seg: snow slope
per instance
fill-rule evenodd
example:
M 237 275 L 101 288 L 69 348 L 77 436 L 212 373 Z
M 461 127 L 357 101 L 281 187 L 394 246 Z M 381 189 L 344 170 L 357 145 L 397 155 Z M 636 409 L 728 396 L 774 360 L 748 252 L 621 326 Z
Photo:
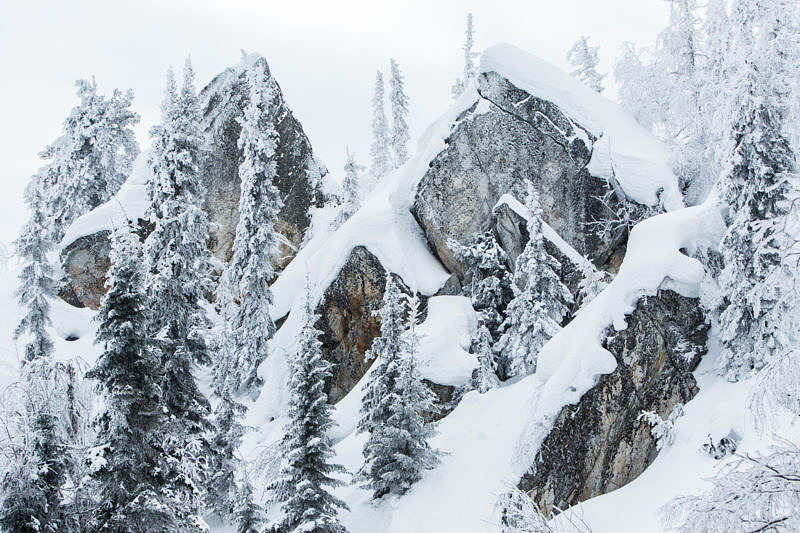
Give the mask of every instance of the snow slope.
M 665 145 L 656 139 L 619 106 L 584 85 L 548 62 L 509 44 L 498 44 L 487 49 L 481 56 L 480 72 L 496 72 L 518 87 L 535 96 L 554 103 L 572 120 L 584 127 L 598 139 L 592 147 L 592 156 L 588 169 L 593 176 L 616 180 L 630 199 L 645 205 L 656 205 L 660 200 L 666 210 L 677 209 L 684 206 L 677 180 L 669 163 L 670 152 Z

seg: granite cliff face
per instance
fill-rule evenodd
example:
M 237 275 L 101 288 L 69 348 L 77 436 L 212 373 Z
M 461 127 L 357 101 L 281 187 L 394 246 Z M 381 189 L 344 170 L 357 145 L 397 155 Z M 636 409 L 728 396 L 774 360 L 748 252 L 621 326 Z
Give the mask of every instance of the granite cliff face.
M 502 195 L 508 193 L 524 201 L 528 182 L 532 182 L 539 194 L 546 222 L 577 251 L 587 256 L 599 266 L 615 271 L 618 267 L 624 236 L 604 236 L 594 230 L 591 223 L 607 217 L 606 207 L 597 199 L 610 191 L 607 183 L 590 175 L 586 168 L 591 156 L 591 135 L 569 119 L 553 104 L 530 95 L 494 73 L 480 75 L 478 87 L 481 98 L 477 105 L 463 114 L 447 141 L 448 147 L 430 163 L 430 168 L 420 182 L 413 211 L 434 251 L 449 270 L 463 275 L 462 268 L 447 244 L 450 238 L 461 244 L 468 244 L 474 234 L 490 229 L 493 207 Z
M 492 230 L 509 257 L 511 269 L 529 237 L 524 219 L 506 204 L 496 205 L 503 193 L 524 201 L 529 180 L 539 193 L 545 220 L 570 246 L 602 269 L 615 274 L 624 256 L 627 232 L 601 232 L 595 222 L 608 220 L 619 204 L 606 181 L 591 176 L 587 169 L 595 139 L 579 125 L 569 120 L 555 105 L 526 93 L 493 72 L 479 76 L 478 89 L 480 100 L 455 123 L 445 149 L 433 161 L 420 182 L 413 211 L 431 247 L 444 265 L 463 281 L 463 271 L 448 244 L 450 238 L 463 245 L 469 243 L 475 233 Z M 617 370 L 603 377 L 576 405 L 564 407 L 529 471 L 518 483 L 547 515 L 556 507 L 565 508 L 623 485 L 636 478 L 656 458 L 657 450 L 649 426 L 637 418 L 643 410 L 655 411 L 666 419 L 677 404 L 687 402 L 698 392 L 692 373 L 705 350 L 706 328 L 697 301 L 667 291 L 641 301 L 623 331 L 608 330 L 604 346 L 617 358 Z M 544 240 L 549 252 L 562 263 L 561 279 L 575 296 L 581 279 L 580 268 L 550 240 Z M 600 201 L 601 196 L 618 203 L 607 206 Z M 447 286 L 458 287 L 458 280 L 453 278 Z
M 200 92 L 201 124 L 206 137 L 201 168 L 201 177 L 207 189 L 207 195 L 204 207 L 212 224 L 208 246 L 218 259 L 225 261 L 229 259 L 238 219 L 238 206 L 240 191 L 238 168 L 241 152 L 237 145 L 241 128 L 238 122 L 248 101 L 245 67 L 251 60 L 264 63 L 265 71 L 269 73 L 265 58 L 258 56 L 248 56 L 243 62 L 220 73 Z M 277 177 L 275 181 L 284 204 L 276 221 L 276 228 L 284 238 L 277 257 L 272 259 L 277 270 L 282 269 L 295 254 L 310 223 L 309 207 L 321 205 L 324 199 L 319 183 L 326 171 L 314 158 L 311 145 L 300 124 L 286 104 L 277 82 L 271 77 L 274 96 L 272 122 L 278 134 L 276 150 Z M 61 256 L 65 275 L 60 293 L 61 297 L 73 305 L 97 309 L 104 293 L 105 277 L 108 265 L 108 232 L 104 231 L 82 237 L 64 247 Z
M 578 404 L 566 406 L 558 416 L 550 433 L 543 443 L 531 468 L 520 481 L 519 487 L 528 492 L 545 515 L 549 516 L 555 507 L 562 509 L 621 487 L 636 478 L 657 456 L 657 447 L 648 424 L 638 418 L 641 411 L 654 411 L 666 420 L 677 405 L 686 403 L 697 394 L 697 386 L 692 373 L 705 351 L 707 328 L 696 300 L 683 297 L 668 290 L 657 296 L 643 299 L 628 319 L 628 328 L 618 332 L 609 329 L 604 345 L 618 361 L 615 371 L 600 378 L 596 386 L 583 396 Z
M 205 152 L 201 173 L 208 192 L 205 207 L 214 228 L 211 233 L 209 245 L 216 257 L 224 261 L 229 259 L 238 219 L 238 204 L 240 193 L 238 170 L 241 152 L 237 145 L 241 129 L 239 122 L 249 99 L 245 71 L 241 68 L 230 68 L 214 78 L 200 93 L 199 98 L 202 110 L 202 126 L 205 133 Z M 277 175 L 275 182 L 284 203 L 276 222 L 276 228 L 285 239 L 274 262 L 278 270 L 289 262 L 296 252 L 310 223 L 309 207 L 322 205 L 323 199 L 319 184 L 326 171 L 314 158 L 311 145 L 300 124 L 286 104 L 278 82 L 270 76 L 274 98 L 272 107 L 275 111 L 270 119 L 278 134 L 276 149 L 276 163 Z M 266 74 L 270 75 L 264 57 L 258 57 L 255 61 L 263 64 Z

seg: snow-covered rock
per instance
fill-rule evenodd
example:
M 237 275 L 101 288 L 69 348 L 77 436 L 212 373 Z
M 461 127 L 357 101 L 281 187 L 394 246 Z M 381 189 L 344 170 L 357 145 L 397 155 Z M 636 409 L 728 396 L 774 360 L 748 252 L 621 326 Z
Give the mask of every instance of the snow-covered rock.
M 461 273 L 461 267 L 447 244 L 450 239 L 466 245 L 475 234 L 493 227 L 492 209 L 504 193 L 524 199 L 528 180 L 533 182 L 538 191 L 546 223 L 573 248 L 607 270 L 616 271 L 624 253 L 625 231 L 602 232 L 596 222 L 608 221 L 623 201 L 670 210 L 683 206 L 677 180 L 668 163 L 669 152 L 663 144 L 642 128 L 621 108 L 548 63 L 509 45 L 497 45 L 483 53 L 475 103 L 452 124 L 446 147 L 430 163 L 430 168 L 419 183 L 414 212 L 433 248 L 448 269 Z
M 600 377 L 597 384 L 580 398 L 579 403 L 564 406 L 541 446 L 530 469 L 522 478 L 519 486 L 533 498 L 544 515 L 549 516 L 555 507 L 563 509 L 623 486 L 639 476 L 656 458 L 658 450 L 649 425 L 638 418 L 642 411 L 654 411 L 666 420 L 677 404 L 685 404 L 698 393 L 693 373 L 706 349 L 707 326 L 696 299 L 683 297 L 671 291 L 664 291 L 655 296 L 643 298 L 627 320 L 627 327 L 619 332 L 609 326 L 603 345 L 616 359 L 616 370 Z

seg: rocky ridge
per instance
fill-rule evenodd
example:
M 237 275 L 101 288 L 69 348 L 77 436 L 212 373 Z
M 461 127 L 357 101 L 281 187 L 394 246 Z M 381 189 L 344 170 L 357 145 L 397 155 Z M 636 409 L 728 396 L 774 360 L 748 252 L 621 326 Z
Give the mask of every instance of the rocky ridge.
M 595 223 L 608 219 L 608 208 L 599 198 L 623 203 L 609 181 L 592 176 L 588 169 L 596 139 L 588 130 L 567 117 L 556 105 L 526 92 L 493 71 L 478 78 L 479 100 L 453 124 L 446 148 L 433 159 L 418 186 L 412 211 L 434 254 L 453 275 L 440 293 L 458 293 L 464 272 L 447 242 L 467 244 L 475 233 L 492 230 L 513 263 L 529 238 L 523 217 L 497 201 L 506 193 L 523 200 L 528 181 L 538 189 L 547 224 L 573 249 L 607 272 L 616 273 L 625 254 L 626 232 L 602 232 Z M 656 455 L 655 441 L 637 415 L 643 410 L 653 410 L 666 417 L 676 404 L 688 401 L 698 391 L 691 374 L 703 351 L 705 328 L 696 301 L 666 292 L 640 303 L 623 331 L 609 331 L 604 345 L 617 359 L 617 370 L 605 376 L 574 406 L 565 406 L 520 486 L 529 492 L 544 512 L 602 494 L 634 479 L 650 464 Z M 384 265 L 364 247 L 356 247 L 324 294 L 319 307 L 324 354 L 335 366 L 328 393 L 334 402 L 345 396 L 370 367 L 365 355 L 381 326 L 374 312 L 380 307 L 385 281 Z M 202 93 L 209 154 L 203 169 L 209 193 L 206 209 L 218 226 L 209 246 L 221 260 L 227 258 L 236 224 L 238 195 L 237 161 L 238 115 L 246 97 L 241 91 L 242 75 L 231 69 L 217 77 Z M 302 129 L 281 100 L 284 111 L 275 117 L 280 137 L 278 186 L 287 199 L 278 226 L 288 241 L 276 265 L 288 262 L 309 224 L 309 208 L 322 200 L 316 181 L 321 174 Z M 102 246 L 105 237 L 99 233 L 77 240 L 63 249 L 62 256 L 71 287 L 64 299 L 94 308 L 102 295 L 102 280 L 107 267 Z M 581 273 L 576 263 L 549 239 L 546 246 L 562 263 L 562 280 L 576 295 Z M 454 390 L 431 384 L 450 409 L 459 396 Z

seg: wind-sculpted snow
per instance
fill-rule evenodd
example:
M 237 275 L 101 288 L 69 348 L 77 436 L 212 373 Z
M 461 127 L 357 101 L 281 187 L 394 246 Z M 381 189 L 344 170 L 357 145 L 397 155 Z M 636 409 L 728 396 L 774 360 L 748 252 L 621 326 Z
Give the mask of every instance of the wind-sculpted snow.
M 660 200 L 666 210 L 678 209 L 683 206 L 682 196 L 678 187 L 678 181 L 669 164 L 670 153 L 666 146 L 637 124 L 635 120 L 619 106 L 582 84 L 551 64 L 539 58 L 509 44 L 498 44 L 487 49 L 481 57 L 480 72 L 495 72 L 530 94 L 553 103 L 572 120 L 584 127 L 593 135 L 598 138 L 592 149 L 592 156 L 588 169 L 593 176 L 616 180 L 630 199 L 645 205 L 656 205 Z

